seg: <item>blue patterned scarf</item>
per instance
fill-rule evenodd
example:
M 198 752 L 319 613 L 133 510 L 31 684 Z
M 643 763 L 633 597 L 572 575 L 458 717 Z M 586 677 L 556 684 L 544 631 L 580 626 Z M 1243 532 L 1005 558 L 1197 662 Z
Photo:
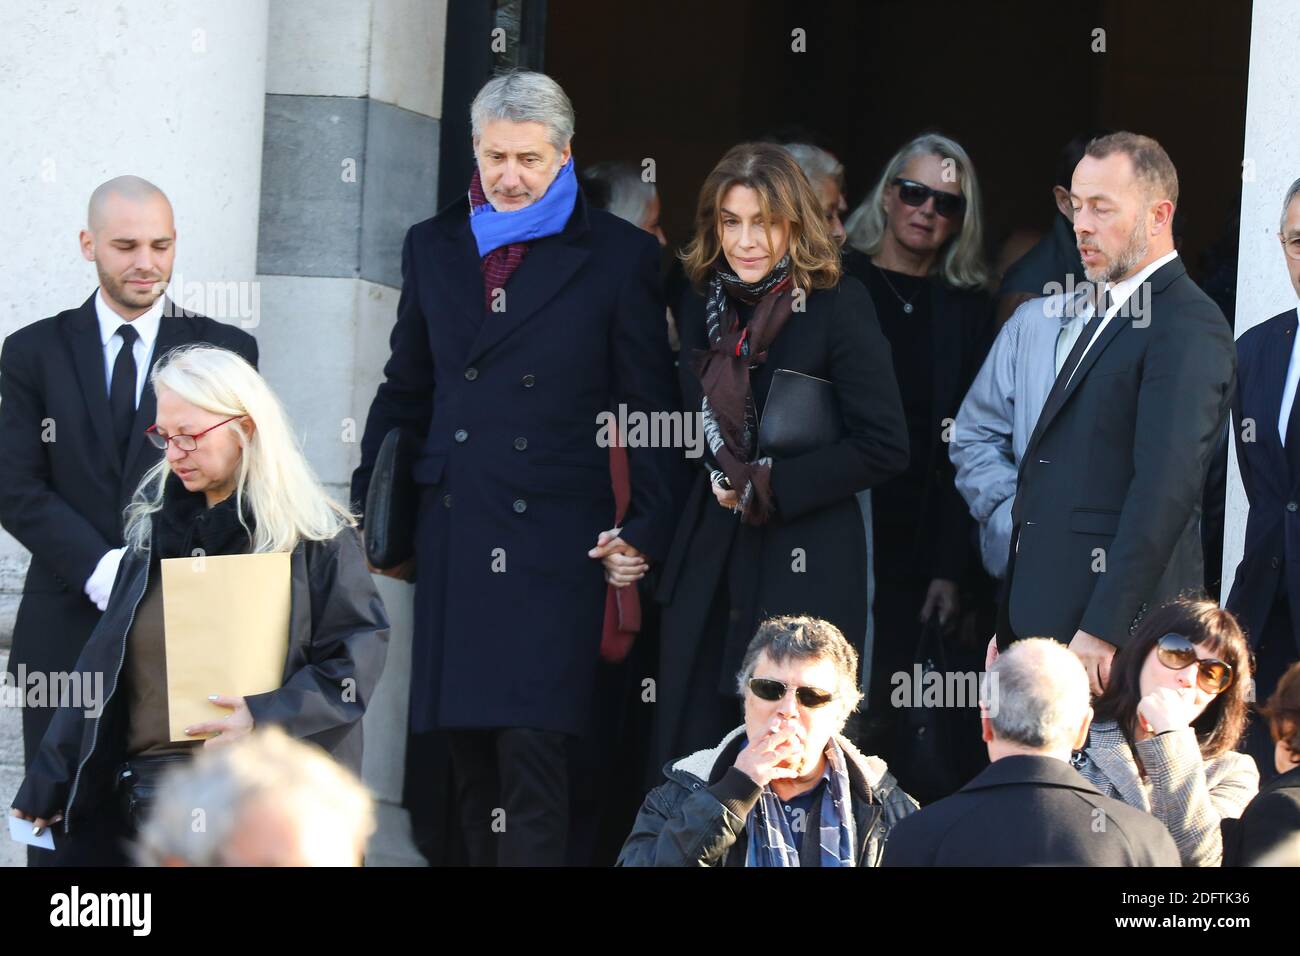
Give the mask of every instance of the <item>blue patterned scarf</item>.
M 856 867 L 856 828 L 852 808 L 846 756 L 833 738 L 827 746 L 823 780 L 818 839 L 821 867 Z M 757 802 L 746 820 L 748 839 L 746 867 L 798 867 L 800 863 L 790 821 L 774 791 L 770 785 L 764 787 Z
M 572 214 L 578 189 L 572 156 L 561 169 L 543 196 L 529 205 L 516 210 L 499 212 L 489 202 L 476 206 L 471 205 L 470 223 L 476 242 L 479 256 L 484 257 L 497 248 L 557 234 L 563 230 Z

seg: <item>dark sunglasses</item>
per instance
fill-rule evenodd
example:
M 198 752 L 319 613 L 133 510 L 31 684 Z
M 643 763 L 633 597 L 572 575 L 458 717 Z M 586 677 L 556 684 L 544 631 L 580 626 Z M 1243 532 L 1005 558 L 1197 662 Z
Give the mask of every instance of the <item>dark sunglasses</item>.
M 1198 670 L 1197 683 L 1200 689 L 1208 694 L 1219 694 L 1231 686 L 1234 676 L 1232 667 L 1225 662 L 1215 659 L 1198 659 L 1194 643 L 1182 634 L 1168 633 L 1156 641 L 1157 657 L 1161 664 L 1173 670 L 1181 670 L 1194 663 Z
M 782 681 L 753 677 L 748 682 L 748 686 L 755 696 L 766 701 L 779 701 L 787 695 L 788 685 Z M 833 694 L 817 688 L 800 686 L 795 689 L 795 695 L 798 702 L 803 706 L 811 709 L 823 706 L 835 698 Z
M 965 207 L 965 199 L 963 195 L 935 190 L 921 183 L 903 178 L 895 178 L 891 183 L 898 187 L 898 194 L 901 201 L 910 206 L 917 207 L 923 206 L 927 200 L 933 197 L 935 213 L 949 219 L 961 216 Z

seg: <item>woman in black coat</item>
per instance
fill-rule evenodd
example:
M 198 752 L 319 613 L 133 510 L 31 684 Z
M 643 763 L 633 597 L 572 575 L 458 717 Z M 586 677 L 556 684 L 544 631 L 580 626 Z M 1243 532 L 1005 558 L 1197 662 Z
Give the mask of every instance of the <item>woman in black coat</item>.
M 663 604 L 661 667 L 657 690 L 656 752 L 663 760 L 713 744 L 740 721 L 735 679 L 744 650 L 763 619 L 779 614 L 807 614 L 830 621 L 857 644 L 865 637 L 867 618 L 867 551 L 855 494 L 900 472 L 907 464 L 906 430 L 888 349 L 862 284 L 840 276 L 840 257 L 810 185 L 788 153 L 771 144 L 741 144 L 728 152 L 705 181 L 697 211 L 696 234 L 682 256 L 694 289 L 679 315 L 683 408 L 700 411 L 705 436 L 704 453 L 662 575 L 659 599 Z M 759 426 L 777 370 L 823 379 L 833 393 L 837 439 L 787 457 L 758 446 Z M 777 411 L 798 417 L 812 414 L 806 407 L 780 407 Z
M 358 775 L 362 765 L 361 718 L 384 665 L 389 621 L 368 569 L 351 514 L 329 499 L 303 457 L 277 399 L 251 365 L 230 351 L 203 346 L 175 350 L 162 359 L 151 374 L 159 409 L 149 437 L 166 448 L 164 458 L 146 474 L 127 513 L 125 553 L 106 609 L 79 658 L 77 674 L 102 678 L 102 696 L 94 705 L 62 706 L 53 719 L 13 803 L 13 813 L 40 828 L 62 822 L 54 836 L 60 865 L 120 865 L 128 862 L 126 845 L 145 815 L 161 773 L 202 746 L 223 746 L 265 725 L 278 725 L 291 735 L 317 744 Z M 173 740 L 170 728 L 161 559 L 288 552 L 290 610 L 287 652 L 277 690 L 236 697 L 229 688 L 213 687 L 214 718 L 183 728 L 191 739 Z M 212 616 L 241 597 L 230 593 L 213 602 Z
M 985 635 L 992 626 L 993 588 L 970 557 L 975 524 L 955 485 L 955 472 L 948 455 L 951 429 L 962 400 L 989 347 L 993 311 L 983 259 L 980 195 L 973 165 L 960 145 L 945 137 L 928 133 L 909 142 L 892 157 L 871 193 L 849 219 L 844 270 L 865 284 L 890 347 L 906 419 L 911 456 L 907 469 L 872 492 L 876 591 L 874 652 L 867 671 L 871 676 L 862 745 L 885 755 L 908 790 L 924 802 L 947 794 L 978 768 L 955 758 L 947 773 L 914 775 L 906 757 L 911 747 L 891 700 L 894 673 L 911 673 L 925 621 L 947 633 L 959 622 L 963 585 L 975 585 L 985 599 L 986 619 L 976 630 Z M 955 738 L 968 742 L 982 764 L 976 715 L 971 709 L 968 728 L 952 727 Z M 978 667 L 979 651 L 971 645 L 972 666 Z M 963 669 L 957 660 L 948 660 L 953 669 Z

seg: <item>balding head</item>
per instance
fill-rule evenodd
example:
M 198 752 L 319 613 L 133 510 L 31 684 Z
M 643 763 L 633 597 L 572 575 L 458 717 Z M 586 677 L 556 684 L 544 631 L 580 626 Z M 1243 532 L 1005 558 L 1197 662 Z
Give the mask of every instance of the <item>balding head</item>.
M 123 175 L 107 181 L 98 186 L 92 194 L 88 205 L 87 220 L 87 228 L 93 233 L 99 233 L 108 220 L 108 210 L 114 199 L 134 204 L 144 204 L 159 201 L 166 205 L 169 215 L 171 210 L 170 203 L 165 194 L 154 184 L 140 177 L 129 175 Z
M 83 257 L 95 264 L 104 296 L 112 308 L 125 319 L 132 320 L 147 311 L 163 292 L 171 277 L 175 253 L 175 230 L 171 203 L 158 187 L 139 177 L 127 175 L 109 180 L 95 189 L 88 204 L 87 227 L 79 234 Z
M 1080 738 L 1091 719 L 1090 694 L 1087 675 L 1078 658 L 1062 644 L 1046 638 L 1032 638 L 1015 642 L 1008 650 L 1000 654 L 991 667 L 989 685 L 997 694 L 996 707 L 992 707 L 990 754 L 992 760 L 1012 752 L 1030 752 L 1066 758 L 1080 742 Z M 994 756 L 994 745 L 999 745 L 1003 752 Z

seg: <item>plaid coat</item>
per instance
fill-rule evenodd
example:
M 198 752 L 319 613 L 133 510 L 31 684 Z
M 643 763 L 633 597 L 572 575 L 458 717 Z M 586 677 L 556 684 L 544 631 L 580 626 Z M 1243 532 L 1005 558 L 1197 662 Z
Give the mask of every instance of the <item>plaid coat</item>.
M 1232 751 L 1207 762 L 1201 756 L 1194 728 L 1172 731 L 1138 742 L 1135 746 L 1147 776 L 1141 778 L 1135 758 L 1117 722 L 1101 721 L 1092 723 L 1087 747 L 1073 756 L 1074 768 L 1101 792 L 1154 815 L 1164 823 L 1173 837 L 1184 866 L 1220 866 L 1223 852 L 1220 824 L 1222 818 L 1238 818 L 1259 789 L 1259 772 L 1252 757 Z

